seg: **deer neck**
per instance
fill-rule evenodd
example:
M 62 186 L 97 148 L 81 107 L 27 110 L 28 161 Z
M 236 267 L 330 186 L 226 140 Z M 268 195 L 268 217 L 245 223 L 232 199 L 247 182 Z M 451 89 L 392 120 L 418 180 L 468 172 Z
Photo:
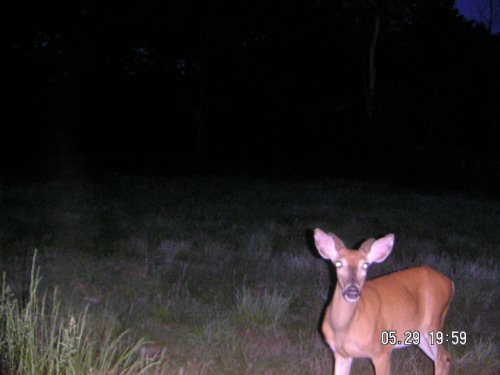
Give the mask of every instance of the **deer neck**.
M 344 331 L 348 329 L 356 313 L 359 301 L 354 303 L 348 302 L 342 295 L 342 291 L 337 283 L 334 293 L 331 306 L 332 310 L 331 316 L 333 327 L 336 332 L 340 332 Z

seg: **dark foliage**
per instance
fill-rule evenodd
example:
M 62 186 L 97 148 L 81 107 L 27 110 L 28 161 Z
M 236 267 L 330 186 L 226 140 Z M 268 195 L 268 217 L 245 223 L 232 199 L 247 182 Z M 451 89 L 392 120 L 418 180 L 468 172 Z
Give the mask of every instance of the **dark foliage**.
M 287 168 L 303 172 L 326 167 L 337 173 L 398 175 L 433 169 L 432 176 L 484 168 L 483 174 L 490 175 L 498 165 L 499 148 L 498 113 L 500 50 L 500 37 L 463 19 L 453 7 L 454 0 L 346 1 L 309 0 L 241 1 L 154 0 L 102 1 L 83 0 L 78 2 L 53 1 L 30 4 L 12 3 L 7 67 L 8 109 L 1 137 L 2 177 L 52 177 L 113 172 L 166 174 L 217 169 L 228 171 L 242 165 L 260 170 L 265 164 L 270 172 Z M 375 117 L 368 119 L 366 87 L 370 44 L 373 38 L 375 17 L 380 17 L 380 32 L 375 50 L 376 82 L 374 99 Z

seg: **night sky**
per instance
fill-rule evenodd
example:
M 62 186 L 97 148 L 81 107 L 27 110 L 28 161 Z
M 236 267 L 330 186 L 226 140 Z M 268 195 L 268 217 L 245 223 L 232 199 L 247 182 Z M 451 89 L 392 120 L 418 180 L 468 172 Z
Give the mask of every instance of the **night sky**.
M 489 30 L 486 12 L 476 1 L 422 0 L 395 2 L 354 1 L 350 2 L 293 0 L 224 2 L 186 1 L 82 1 L 75 4 L 55 0 L 48 4 L 13 5 L 10 40 L 7 46 L 7 106 L 0 138 L 0 180 L 5 181 L 41 181 L 55 179 L 91 179 L 118 175 L 187 176 L 204 174 L 310 178 L 341 177 L 419 186 L 464 187 L 487 186 L 490 191 L 500 182 L 499 97 L 500 36 L 498 18 Z
M 457 0 L 455 4 L 456 7 L 459 11 L 466 19 L 471 20 L 478 23 L 487 23 L 490 16 L 489 8 L 490 0 Z M 500 2 L 497 0 L 493 0 L 492 3 L 494 7 L 496 14 L 493 21 L 493 33 L 500 33 L 500 18 L 499 10 Z

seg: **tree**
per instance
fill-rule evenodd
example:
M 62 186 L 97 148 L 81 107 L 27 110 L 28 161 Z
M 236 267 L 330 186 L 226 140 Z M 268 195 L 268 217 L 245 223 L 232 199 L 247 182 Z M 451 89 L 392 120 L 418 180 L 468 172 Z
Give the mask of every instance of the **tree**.
M 488 0 L 478 4 L 478 10 L 481 20 L 487 27 L 489 38 L 489 78 L 491 94 L 490 97 L 491 122 L 490 127 L 490 140 L 489 149 L 490 155 L 493 155 L 496 143 L 498 120 L 497 110 L 498 106 L 497 93 L 498 77 L 495 77 L 494 70 L 495 72 L 495 40 L 494 31 L 497 26 L 500 26 L 500 0 Z

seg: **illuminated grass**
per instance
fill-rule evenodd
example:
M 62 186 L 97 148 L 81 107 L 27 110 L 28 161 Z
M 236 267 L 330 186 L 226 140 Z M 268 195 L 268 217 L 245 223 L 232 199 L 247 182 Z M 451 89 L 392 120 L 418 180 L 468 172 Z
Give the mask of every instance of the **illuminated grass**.
M 62 312 L 59 298 L 55 290 L 50 300 L 46 295 L 38 296 L 40 277 L 35 271 L 35 257 L 32 267 L 28 300 L 24 305 L 14 298 L 4 276 L 0 304 L 0 321 L 2 329 L 0 331 L 0 349 L 3 371 L 7 374 L 47 375 L 58 374 L 139 374 L 158 373 L 165 358 L 162 352 L 154 358 L 144 354 L 143 349 L 146 343 L 142 340 L 129 344 L 125 338 L 126 332 L 114 336 L 109 327 L 102 332 L 95 332 L 96 326 L 88 316 L 88 310 L 75 314 L 66 314 Z
M 278 182 L 208 178 L 159 181 L 132 178 L 114 181 L 107 190 L 97 186 L 50 184 L 46 186 L 4 188 L 0 210 L 0 249 L 14 249 L 0 260 L 0 268 L 6 270 L 11 292 L 4 282 L 2 304 L 1 327 L 3 372 L 10 375 L 21 357 L 43 369 L 60 367 L 69 371 L 77 362 L 82 374 L 93 366 L 94 373 L 116 373 L 117 362 L 124 373 L 139 373 L 141 366 L 152 365 L 146 372 L 172 375 L 323 374 L 331 372 L 331 353 L 321 339 L 318 329 L 322 308 L 327 303 L 332 280 L 326 263 L 316 255 L 307 237 L 310 230 L 319 227 L 336 232 L 349 246 L 365 237 L 395 232 L 396 246 L 388 261 L 371 269 L 368 277 L 424 263 L 454 278 L 456 289 L 444 330 L 467 331 L 467 346 L 450 346 L 453 374 L 499 374 L 498 349 L 500 345 L 497 326 L 500 317 L 498 268 L 500 203 L 488 198 L 469 195 L 433 195 L 400 190 L 391 187 L 347 182 Z M 432 374 L 432 363 L 417 347 L 397 350 L 392 357 L 393 373 Z M 24 271 L 23 265 L 31 260 L 30 249 L 40 246 L 38 261 L 43 279 Z M 368 360 L 354 360 L 353 374 L 373 374 L 373 370 Z M 31 296 L 23 305 L 23 295 Z M 151 345 L 139 340 L 144 336 Z
M 270 291 L 266 289 L 257 293 L 247 288 L 243 287 L 237 290 L 235 297 L 237 319 L 244 324 L 256 325 L 262 327 L 268 327 L 274 330 L 282 323 L 286 317 L 287 312 L 290 302 L 290 298 L 284 296 L 276 290 Z

